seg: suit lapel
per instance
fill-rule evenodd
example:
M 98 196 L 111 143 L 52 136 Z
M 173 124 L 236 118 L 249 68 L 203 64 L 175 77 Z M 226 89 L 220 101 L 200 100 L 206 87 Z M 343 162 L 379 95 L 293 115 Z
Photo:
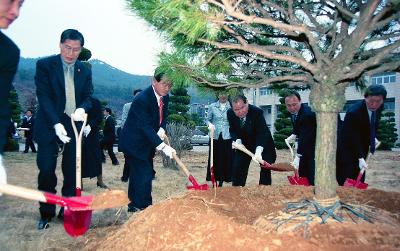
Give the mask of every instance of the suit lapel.
M 54 57 L 53 66 L 53 70 L 55 73 L 57 79 L 56 84 L 58 84 L 58 87 L 54 87 L 56 91 L 60 91 L 64 90 L 64 92 L 61 92 L 65 94 L 65 81 L 63 68 L 60 55 L 58 55 Z

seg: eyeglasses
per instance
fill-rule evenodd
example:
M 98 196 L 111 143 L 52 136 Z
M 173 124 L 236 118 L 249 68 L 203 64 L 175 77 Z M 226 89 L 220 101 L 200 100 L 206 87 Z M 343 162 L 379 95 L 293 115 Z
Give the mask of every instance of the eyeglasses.
M 62 49 L 68 53 L 79 54 L 81 51 L 81 47 L 77 48 L 74 48 L 64 44 L 62 44 Z

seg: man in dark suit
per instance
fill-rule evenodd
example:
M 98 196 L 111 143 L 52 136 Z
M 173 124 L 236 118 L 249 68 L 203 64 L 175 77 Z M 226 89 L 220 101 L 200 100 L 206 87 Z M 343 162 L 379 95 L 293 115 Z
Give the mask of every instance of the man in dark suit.
M 111 117 L 112 112 L 110 108 L 106 107 L 103 111 L 105 122 L 103 130 L 103 138 L 101 142 L 102 154 L 102 159 L 104 163 L 106 159 L 104 152 L 102 151 L 106 149 L 112 161 L 113 166 L 114 165 L 119 165 L 119 163 L 115 155 L 113 150 L 113 146 L 115 141 L 115 122 L 112 116 Z
M 36 148 L 33 141 L 33 135 L 34 119 L 32 110 L 28 109 L 26 112 L 24 117 L 22 121 L 21 127 L 25 129 L 24 132 L 26 140 L 25 143 L 25 148 L 24 153 L 28 153 L 29 149 L 30 147 L 32 151 L 32 152 L 36 153 Z
M 7 183 L 7 178 L 2 159 L 2 155 L 7 138 L 7 132 L 11 117 L 11 110 L 9 102 L 9 93 L 12 87 L 12 82 L 18 66 L 20 52 L 17 46 L 5 35 L 0 30 L 0 104 L 0 184 Z M 0 29 L 7 29 L 10 24 L 19 17 L 19 10 L 24 0 L 0 0 Z
M 129 171 L 129 183 L 128 196 L 131 202 L 128 206 L 128 212 L 133 212 L 144 209 L 152 204 L 152 198 L 151 194 L 153 174 L 153 158 L 156 150 L 162 151 L 171 159 L 176 151 L 161 140 L 165 137 L 166 120 L 168 108 L 169 94 L 172 84 L 165 74 L 156 69 L 154 76 L 152 80 L 152 85 L 141 92 L 134 98 L 126 121 L 122 130 L 120 142 L 122 150 L 128 159 Z
M 290 113 L 293 128 L 292 135 L 284 140 L 288 143 L 293 143 L 297 140 L 298 145 L 297 148 L 297 152 L 293 164 L 299 171 L 299 176 L 307 178 L 311 185 L 314 185 L 315 169 L 315 149 L 316 127 L 316 116 L 309 106 L 301 103 L 301 99 L 299 93 L 291 89 L 285 97 L 285 104 L 287 109 Z
M 232 141 L 238 144 L 243 144 L 246 148 L 252 152 L 255 152 L 255 157 L 254 161 L 258 163 L 258 160 L 264 160 L 271 164 L 275 162 L 276 158 L 276 152 L 274 142 L 264 117 L 262 109 L 247 103 L 247 98 L 243 95 L 238 95 L 232 99 L 232 107 L 227 111 L 227 115 L 229 123 Z M 233 159 L 233 167 L 232 186 L 245 186 L 248 173 L 248 170 L 251 159 L 250 157 L 240 151 L 235 151 Z M 259 183 L 261 185 L 271 185 L 271 171 L 261 167 Z
M 39 105 L 34 128 L 34 139 L 38 144 L 37 164 L 39 169 L 38 184 L 38 189 L 46 192 L 56 193 L 57 178 L 55 172 L 59 147 L 58 143 L 62 143 L 63 147 L 62 170 L 64 178 L 62 190 L 62 196 L 74 196 L 76 185 L 76 160 L 75 139 L 71 123 L 71 113 L 75 121 L 83 121 L 85 112 L 91 108 L 90 97 L 93 91 L 91 70 L 77 60 L 84 43 L 83 35 L 79 31 L 72 29 L 67 29 L 61 34 L 60 45 L 60 54 L 41 59 L 37 61 L 35 78 L 36 90 Z M 40 203 L 40 212 L 41 218 L 38 224 L 38 229 L 43 229 L 48 227 L 48 223 L 55 215 L 55 205 Z M 61 209 L 59 214 L 59 218 L 63 219 L 63 210 Z
M 364 96 L 364 100 L 356 103 L 349 108 L 346 113 L 341 131 L 340 130 L 337 151 L 337 160 L 336 158 L 337 169 L 336 173 L 338 184 L 343 185 L 346 179 L 346 178 L 355 179 L 362 168 L 367 168 L 366 159 L 369 152 L 374 153 L 377 140 L 376 135 L 378 124 L 383 108 L 383 104 L 387 94 L 386 89 L 381 85 L 370 85 L 366 90 Z M 365 181 L 365 172 L 361 180 Z

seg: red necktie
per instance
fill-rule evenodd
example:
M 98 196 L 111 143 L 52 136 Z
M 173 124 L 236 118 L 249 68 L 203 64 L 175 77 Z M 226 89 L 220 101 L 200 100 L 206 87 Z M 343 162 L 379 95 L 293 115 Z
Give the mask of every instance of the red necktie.
M 160 119 L 159 124 L 161 125 L 163 118 L 163 101 L 162 97 L 160 97 L 159 104 L 159 113 Z

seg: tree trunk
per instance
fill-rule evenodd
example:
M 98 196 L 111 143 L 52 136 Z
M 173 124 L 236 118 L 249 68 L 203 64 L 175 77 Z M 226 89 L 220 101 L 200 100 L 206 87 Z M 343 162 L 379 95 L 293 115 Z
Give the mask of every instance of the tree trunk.
M 316 114 L 317 120 L 316 145 L 315 154 L 315 191 L 314 191 L 316 199 L 327 199 L 335 197 L 337 184 L 336 177 L 336 157 L 337 135 L 337 114 L 343 107 L 346 101 L 345 98 L 345 85 L 339 86 L 334 80 L 328 81 L 326 80 L 330 79 L 325 77 L 324 83 L 318 83 L 312 86 L 310 96 L 310 104 Z

